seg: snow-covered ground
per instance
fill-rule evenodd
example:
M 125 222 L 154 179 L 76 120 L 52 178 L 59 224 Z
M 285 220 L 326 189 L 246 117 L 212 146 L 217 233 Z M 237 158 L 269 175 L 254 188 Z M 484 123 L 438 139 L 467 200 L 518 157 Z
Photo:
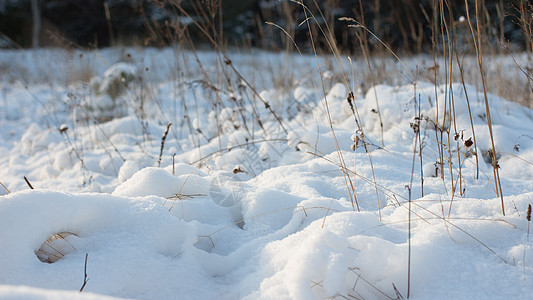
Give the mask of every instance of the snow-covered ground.
M 411 77 L 418 70 L 435 65 L 428 57 L 412 58 L 401 64 L 391 59 L 377 71 L 398 73 L 395 84 L 371 86 L 363 81 L 364 61 L 343 61 L 346 79 L 333 59 L 321 56 L 322 86 L 314 57 L 266 53 L 230 53 L 229 58 L 207 52 L 194 53 L 170 49 L 109 49 L 95 52 L 52 50 L 0 52 L 0 183 L 0 273 L 0 299 L 98 299 L 106 297 L 149 299 L 396 299 L 409 296 L 414 299 L 529 299 L 533 282 L 533 243 L 528 236 L 527 206 L 533 203 L 533 110 L 493 95 L 488 95 L 505 216 L 491 166 L 491 142 L 484 99 L 477 82 L 471 85 L 436 83 Z M 509 58 L 498 66 L 515 67 Z

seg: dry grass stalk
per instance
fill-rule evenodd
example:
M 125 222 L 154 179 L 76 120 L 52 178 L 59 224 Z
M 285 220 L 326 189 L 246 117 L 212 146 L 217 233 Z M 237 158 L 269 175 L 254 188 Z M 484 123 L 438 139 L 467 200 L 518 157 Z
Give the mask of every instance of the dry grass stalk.
M 475 157 L 476 163 L 476 174 L 475 179 L 479 179 L 479 162 L 477 152 L 477 146 L 475 130 L 474 126 L 473 121 L 470 103 L 468 94 L 466 89 L 466 85 L 464 79 L 464 75 L 463 64 L 459 61 L 459 57 L 456 51 L 456 57 L 457 63 L 461 76 L 461 81 L 465 95 L 469 117 L 472 133 L 473 144 L 474 148 L 473 153 Z M 472 147 L 471 140 L 468 145 L 467 143 L 468 139 L 465 143 L 468 149 L 471 145 Z
M 356 211 L 356 205 L 359 212 L 359 206 L 357 202 L 357 198 L 355 196 L 355 189 L 350 176 L 345 171 L 347 168 L 336 136 L 333 127 L 333 123 L 330 115 L 326 89 L 320 63 L 318 59 L 318 55 L 313 32 L 310 20 L 314 20 L 326 38 L 329 46 L 340 65 L 339 55 L 339 51 L 333 40 L 328 39 L 331 35 L 326 35 L 324 31 L 310 10 L 304 5 L 302 1 L 293 1 L 297 4 L 301 6 L 306 20 L 302 23 L 307 23 L 308 32 L 317 66 L 321 82 L 323 101 L 322 103 L 327 116 L 327 120 L 335 145 L 336 151 L 339 161 L 343 168 L 341 168 L 352 206 L 352 210 Z M 379 207 L 379 197 L 378 199 L 378 209 Z M 315 2 L 315 5 L 319 6 Z
M 477 38 L 471 21 L 467 0 L 465 1 L 467 16 L 467 20 L 472 36 L 476 53 L 483 91 L 487 122 L 491 144 L 492 158 L 492 166 L 495 184 L 496 195 L 500 197 L 501 201 L 502 214 L 505 215 L 504 201 L 499 176 L 499 168 L 494 141 L 490 111 L 487 94 L 483 66 L 483 56 L 481 42 L 482 35 L 481 34 L 481 11 L 478 0 L 475 1 Z
M 7 194 L 11 193 L 9 189 L 0 181 L 0 186 L 2 186 L 2 188 L 3 188 L 9 193 Z

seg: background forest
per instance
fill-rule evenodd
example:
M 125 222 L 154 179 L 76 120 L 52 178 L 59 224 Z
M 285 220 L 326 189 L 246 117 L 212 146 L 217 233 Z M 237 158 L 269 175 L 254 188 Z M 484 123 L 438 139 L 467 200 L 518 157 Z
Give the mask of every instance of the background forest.
M 98 48 L 119 45 L 137 45 L 162 47 L 174 43 L 183 35 L 190 37 L 196 44 L 205 40 L 193 22 L 208 26 L 219 33 L 226 44 L 262 47 L 271 50 L 278 50 L 287 47 L 287 40 L 283 32 L 268 22 L 278 25 L 286 30 L 304 49 L 308 49 L 308 33 L 303 12 L 295 2 L 270 0 L 235 0 L 213 1 L 207 4 L 202 1 L 116 0 L 0 0 L 0 47 L 25 48 L 35 46 L 58 46 L 84 48 Z M 439 19 L 432 16 L 440 2 L 433 0 L 400 0 L 394 1 L 374 0 L 370 1 L 352 0 L 311 1 L 307 6 L 318 22 L 333 26 L 335 37 L 341 49 L 352 51 L 359 50 L 358 29 L 346 30 L 350 23 L 339 19 L 343 17 L 354 18 L 396 51 L 423 52 L 431 50 L 433 33 Z M 493 44 L 508 42 L 522 50 L 527 47 L 527 35 L 531 36 L 531 7 L 526 0 L 484 0 L 479 2 L 484 11 L 484 30 L 486 39 Z M 447 12 L 455 15 L 446 17 L 458 21 L 465 16 L 465 1 L 459 0 L 443 1 Z M 369 38 L 369 47 L 375 47 L 378 43 Z M 474 2 L 470 0 L 469 8 L 474 10 Z M 456 31 L 467 30 L 457 25 Z M 525 16 L 530 22 L 521 22 Z

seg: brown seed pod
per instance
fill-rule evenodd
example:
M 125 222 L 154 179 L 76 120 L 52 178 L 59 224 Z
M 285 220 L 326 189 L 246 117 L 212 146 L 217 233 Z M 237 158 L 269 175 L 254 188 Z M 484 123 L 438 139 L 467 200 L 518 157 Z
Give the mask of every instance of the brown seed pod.
M 246 172 L 240 167 L 242 166 L 235 166 L 233 170 L 232 169 L 233 174 L 236 174 Z
M 467 148 L 471 147 L 473 144 L 472 139 L 471 137 L 467 139 L 464 143 Z

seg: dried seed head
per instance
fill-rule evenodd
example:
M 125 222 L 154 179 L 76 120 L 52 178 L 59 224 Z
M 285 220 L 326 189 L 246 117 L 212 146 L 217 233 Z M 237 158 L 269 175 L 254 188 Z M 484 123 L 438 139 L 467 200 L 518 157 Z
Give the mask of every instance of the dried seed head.
M 68 129 L 68 126 L 66 124 L 62 124 L 59 129 L 60 134 L 61 133 L 65 133 Z
M 464 143 L 467 148 L 471 147 L 473 144 L 472 139 L 471 137 L 467 139 Z
M 410 126 L 413 130 L 416 135 L 419 131 L 419 124 L 415 123 L 411 123 Z
M 233 170 L 231 171 L 235 174 L 242 173 L 245 171 L 243 170 L 242 170 L 241 166 L 235 166 Z
M 349 104 L 350 108 L 353 114 L 354 113 L 355 115 L 355 111 L 353 102 L 354 100 L 354 96 L 353 92 L 349 92 L 347 97 L 347 101 Z
M 526 219 L 528 220 L 529 223 L 531 220 L 531 213 L 532 207 L 531 209 L 531 204 L 529 204 L 528 207 L 526 215 Z

